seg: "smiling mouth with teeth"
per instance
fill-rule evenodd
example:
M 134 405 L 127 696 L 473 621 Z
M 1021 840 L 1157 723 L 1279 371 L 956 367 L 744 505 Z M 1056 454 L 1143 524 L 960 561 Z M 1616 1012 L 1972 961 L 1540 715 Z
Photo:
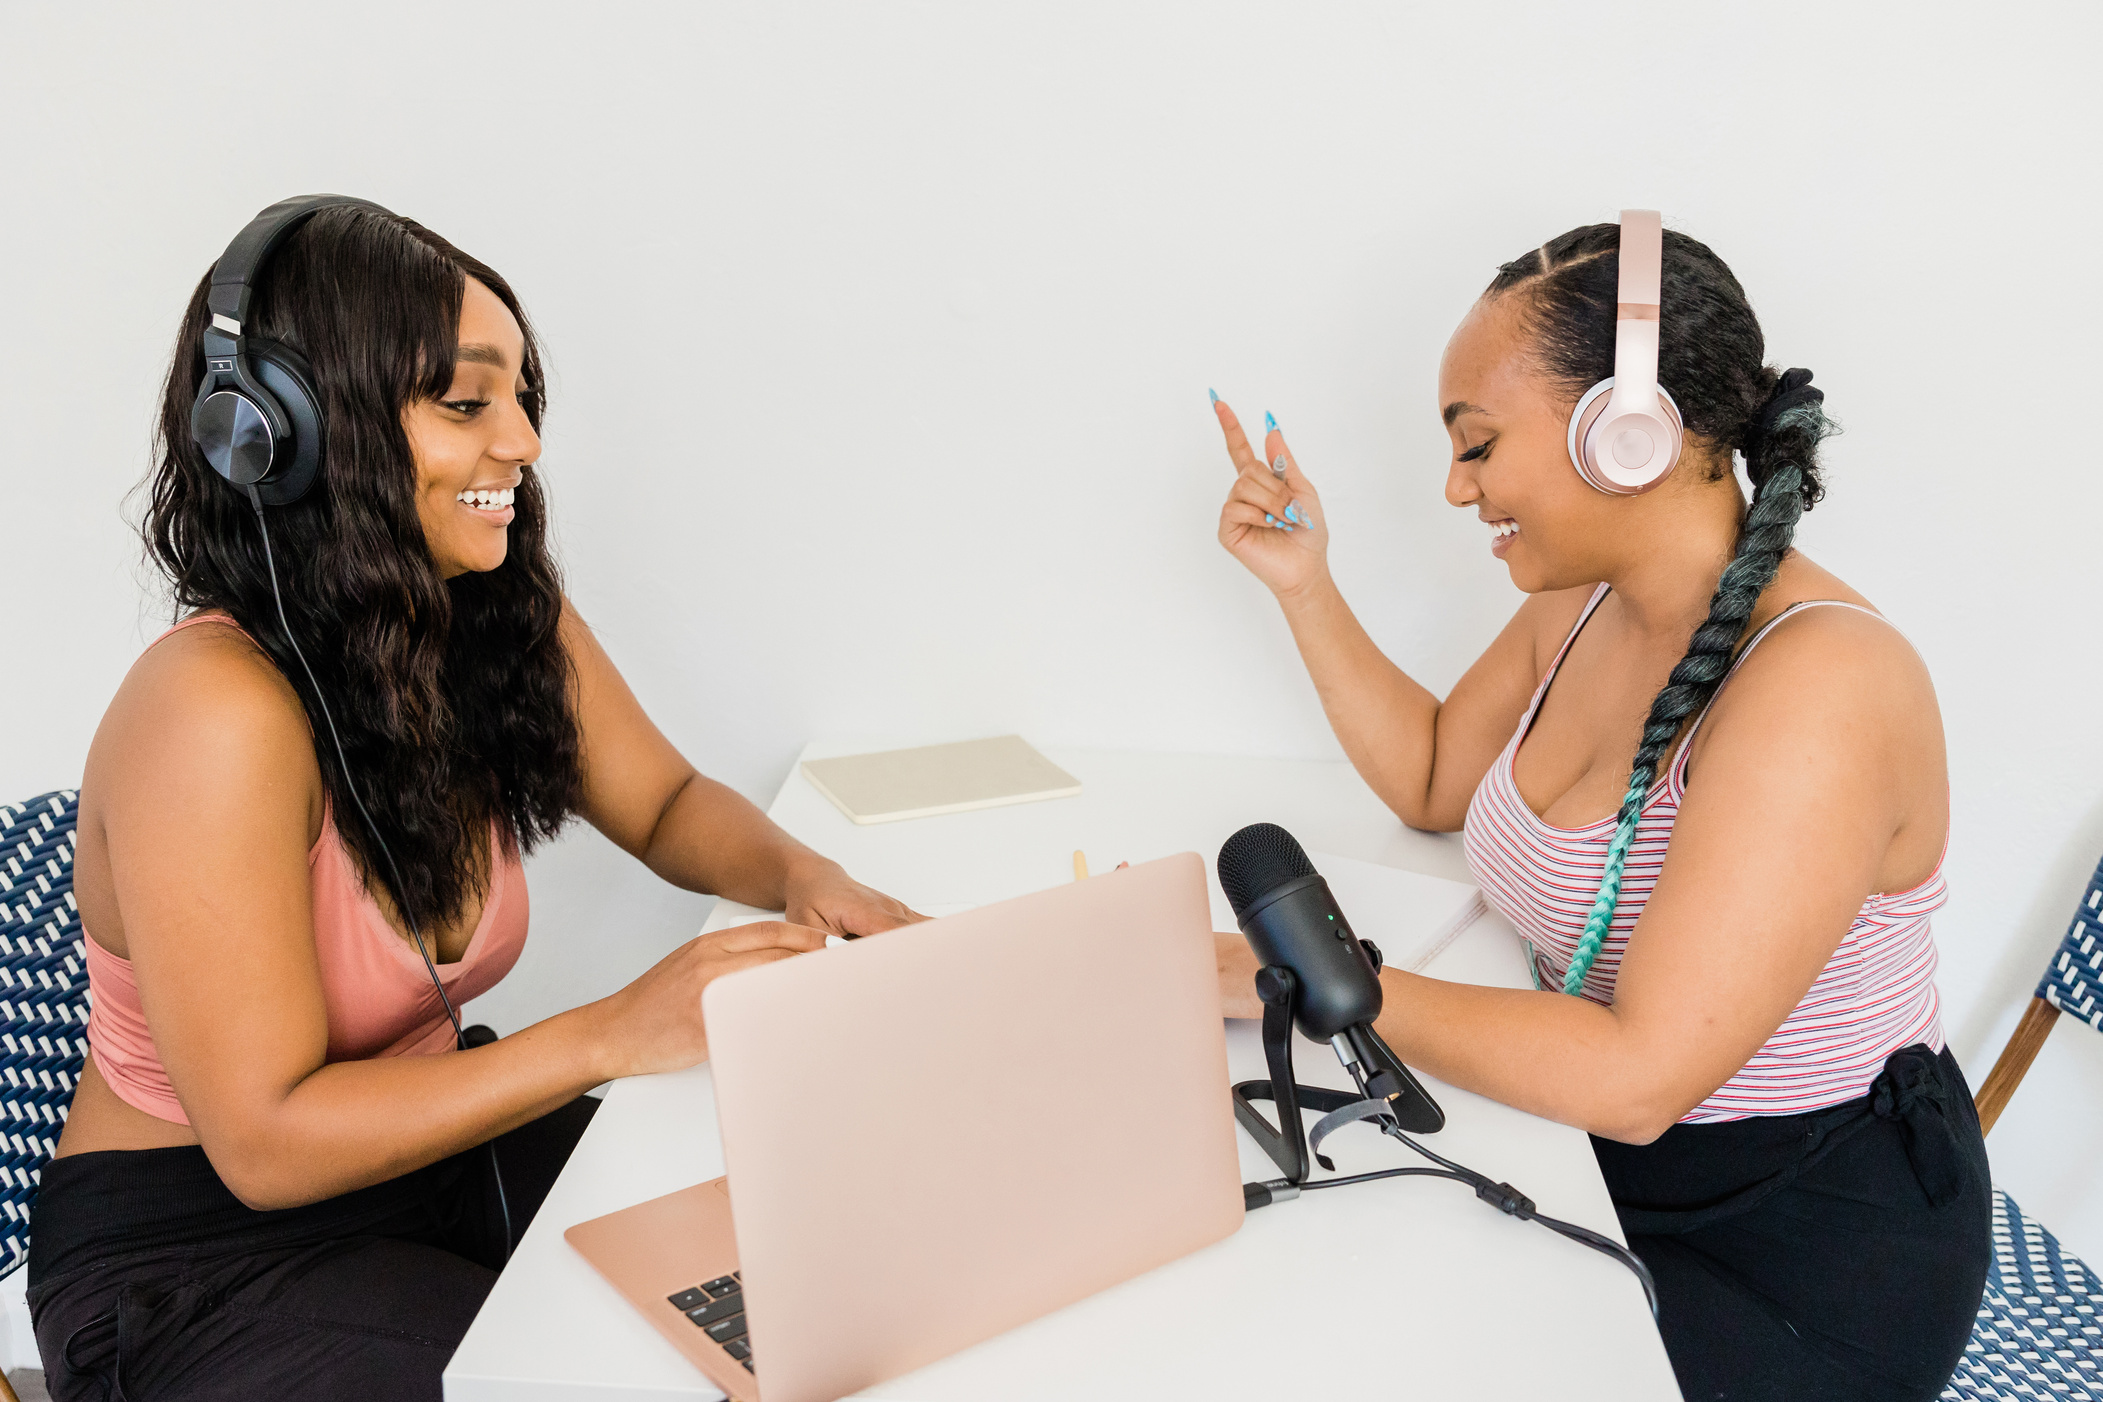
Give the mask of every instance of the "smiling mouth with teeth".
M 506 488 L 493 490 L 469 490 L 458 493 L 455 500 L 472 508 L 494 512 L 512 507 L 514 499 L 514 489 Z
M 1493 538 L 1499 540 L 1508 538 L 1518 532 L 1519 528 L 1518 523 L 1514 520 L 1507 519 L 1502 521 L 1489 523 Z

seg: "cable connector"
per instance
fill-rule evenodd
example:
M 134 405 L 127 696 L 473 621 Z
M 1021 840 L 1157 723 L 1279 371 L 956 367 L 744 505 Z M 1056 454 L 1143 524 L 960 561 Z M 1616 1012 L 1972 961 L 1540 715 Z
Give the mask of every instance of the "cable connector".
M 1511 1215 L 1523 1221 L 1532 1219 L 1535 1214 L 1535 1205 L 1532 1200 L 1508 1183 L 1491 1183 L 1484 1181 L 1476 1185 L 1477 1196 L 1507 1215 Z
M 1301 1191 L 1300 1186 L 1286 1179 L 1243 1184 L 1245 1212 L 1298 1197 Z

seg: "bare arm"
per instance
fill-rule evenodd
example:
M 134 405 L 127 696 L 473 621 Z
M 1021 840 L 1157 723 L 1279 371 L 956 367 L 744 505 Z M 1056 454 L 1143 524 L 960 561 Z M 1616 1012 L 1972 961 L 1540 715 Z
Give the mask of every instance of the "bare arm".
M 1516 726 L 1541 672 L 1537 640 L 1551 632 L 1558 638 L 1574 621 L 1586 589 L 1530 597 L 1443 702 L 1390 661 L 1375 645 L 1346 603 L 1326 567 L 1329 521 L 1315 490 L 1275 429 L 1265 440 L 1265 458 L 1258 458 L 1231 409 L 1223 402 L 1215 406 L 1238 475 L 1221 514 L 1219 538 L 1276 595 L 1335 734 L 1357 771 L 1395 814 L 1411 827 L 1435 831 L 1459 830 L 1475 789 Z M 1265 463 L 1286 458 L 1287 476 L 1280 482 Z M 1285 514 L 1297 502 L 1296 522 Z
M 561 632 L 577 674 L 585 774 L 584 815 L 595 827 L 665 880 L 684 889 L 721 895 L 763 909 L 783 909 L 791 922 L 846 935 L 872 934 L 921 918 L 900 903 L 851 880 L 839 866 L 793 839 L 740 794 L 700 774 L 651 722 L 591 630 L 566 600 Z
M 1837 610 L 1822 610 L 1777 632 L 1724 694 L 1703 730 L 1687 798 L 1678 815 L 1664 871 L 1632 935 L 1611 1008 L 1559 993 L 1476 988 L 1390 970 L 1383 974 L 1388 1004 L 1378 1028 L 1404 1058 L 1449 1082 L 1610 1138 L 1637 1143 L 1652 1141 L 1738 1071 L 1797 1006 L 1872 891 L 1905 888 L 1931 871 L 1945 818 L 1940 724 L 1924 668 L 1887 626 Z

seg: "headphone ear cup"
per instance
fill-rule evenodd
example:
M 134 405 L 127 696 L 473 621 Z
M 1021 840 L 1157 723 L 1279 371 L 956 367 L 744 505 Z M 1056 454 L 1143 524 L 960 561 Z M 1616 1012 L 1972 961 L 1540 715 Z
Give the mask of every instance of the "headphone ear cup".
M 1570 416 L 1566 445 L 1572 465 L 1589 485 L 1609 495 L 1634 495 L 1649 491 L 1667 479 L 1681 456 L 1684 428 L 1676 403 L 1661 385 L 1658 389 L 1659 408 L 1655 415 L 1622 413 L 1609 420 L 1610 397 L 1616 378 L 1610 377 L 1596 384 L 1579 399 Z M 1633 470 L 1613 458 L 1614 438 L 1618 427 L 1638 427 L 1649 462 Z M 1665 434 L 1662 452 L 1648 451 L 1655 434 Z M 1633 460 L 1642 465 L 1642 455 Z
M 275 397 L 290 427 L 290 441 L 278 444 L 270 475 L 257 485 L 262 502 L 271 505 L 287 505 L 303 497 L 318 479 L 324 450 L 324 429 L 310 365 L 298 352 L 280 343 L 252 338 L 246 342 L 247 360 L 256 378 Z
M 190 436 L 213 470 L 235 485 L 252 485 L 267 477 L 275 461 L 277 436 L 265 411 L 251 395 L 215 376 L 207 379 L 195 401 L 190 416 Z

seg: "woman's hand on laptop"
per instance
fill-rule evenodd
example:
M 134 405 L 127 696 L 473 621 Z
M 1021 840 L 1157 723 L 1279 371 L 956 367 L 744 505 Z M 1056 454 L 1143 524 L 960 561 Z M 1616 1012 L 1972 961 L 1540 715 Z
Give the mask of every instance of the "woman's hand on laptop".
M 701 994 L 708 984 L 726 975 L 824 948 L 827 931 L 782 921 L 760 921 L 700 936 L 679 947 L 631 984 L 590 1008 L 601 1016 L 600 1034 L 595 1040 L 604 1059 L 600 1069 L 606 1079 L 683 1069 L 708 1058 Z
M 891 897 L 853 880 L 837 863 L 819 859 L 791 869 L 786 882 L 785 915 L 789 921 L 850 939 L 872 934 L 928 919 Z

